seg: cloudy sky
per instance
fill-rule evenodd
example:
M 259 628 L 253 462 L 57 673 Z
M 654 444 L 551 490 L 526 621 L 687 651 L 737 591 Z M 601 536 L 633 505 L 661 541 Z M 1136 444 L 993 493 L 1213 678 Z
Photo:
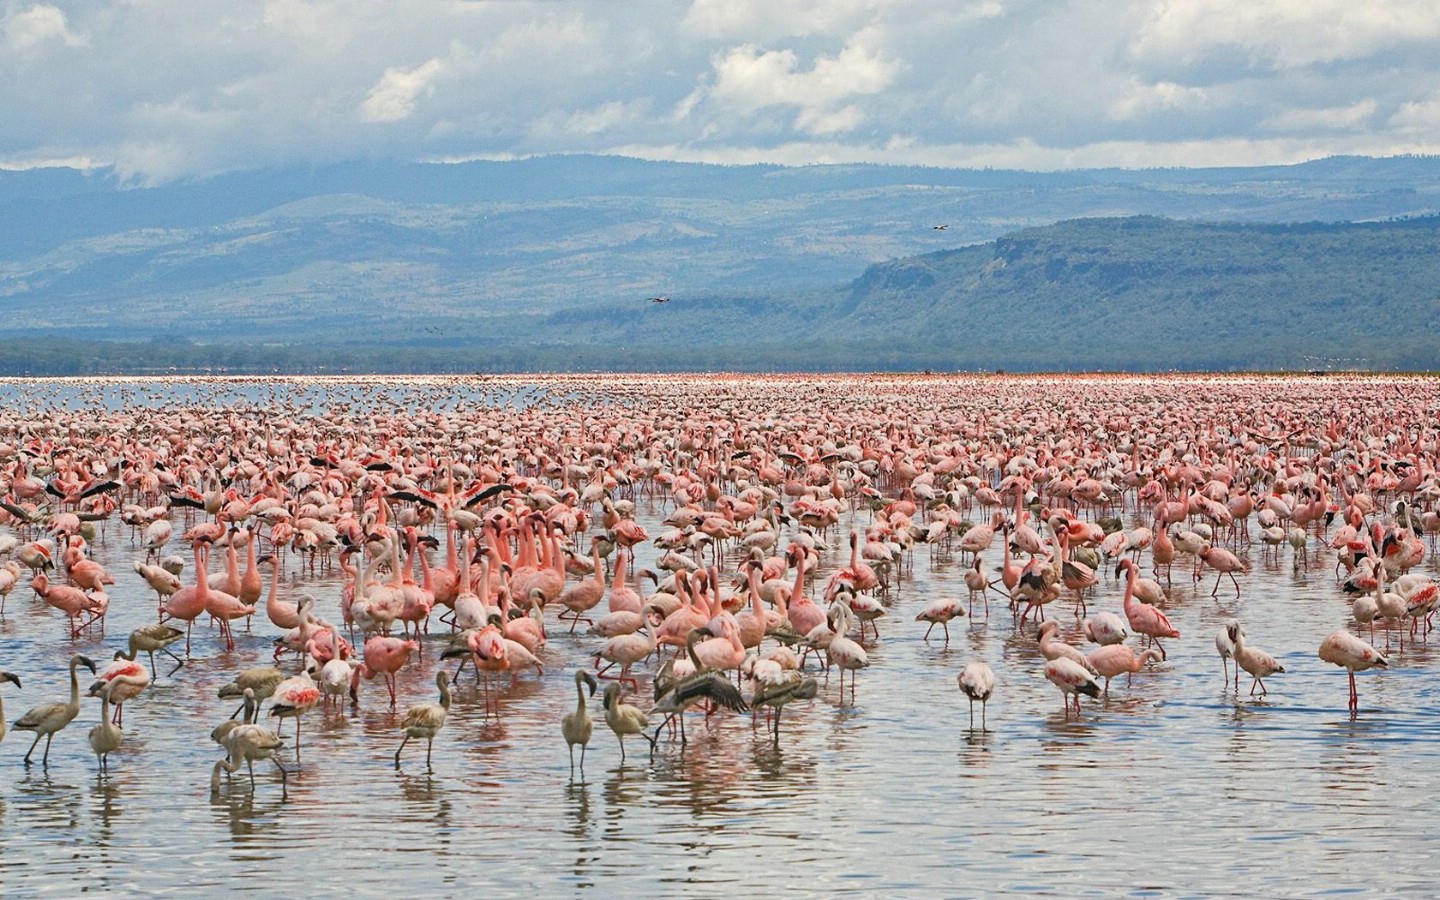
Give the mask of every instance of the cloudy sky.
M 1440 153 L 1440 5 L 1434 0 L 569 0 L 55 0 L 0 0 L 0 169 L 50 164 L 113 166 L 134 183 L 154 183 L 264 165 L 362 158 L 463 159 L 581 151 L 712 162 L 868 162 L 1051 169 L 1087 166 L 1188 166 L 1293 162 L 1333 154 Z

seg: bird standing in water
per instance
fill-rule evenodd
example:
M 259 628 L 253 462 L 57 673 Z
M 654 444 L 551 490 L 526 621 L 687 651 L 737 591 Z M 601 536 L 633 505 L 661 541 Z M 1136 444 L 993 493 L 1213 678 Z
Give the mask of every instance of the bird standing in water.
M 427 769 L 431 764 L 431 754 L 434 739 L 445 723 L 451 703 L 449 674 L 442 670 L 436 675 L 436 684 L 439 690 L 439 701 L 435 703 L 424 703 L 413 706 L 407 710 L 403 725 L 405 736 L 395 754 L 395 767 L 400 768 L 400 755 L 409 738 L 425 738 L 427 742 L 427 752 L 426 759 Z
M 653 751 L 654 741 L 646 731 L 648 724 L 648 714 L 637 707 L 623 702 L 621 698 L 622 688 L 620 684 L 612 682 L 605 689 L 603 696 L 606 723 L 618 738 L 622 752 L 621 763 L 625 762 L 624 736 L 639 734 L 649 742 Z
M 23 761 L 29 766 L 34 749 L 42 735 L 47 740 L 41 764 L 48 769 L 48 754 L 54 734 L 63 729 L 79 715 L 80 706 L 77 667 L 84 664 L 94 674 L 96 670 L 94 662 L 84 655 L 77 654 L 71 657 L 69 665 L 71 684 L 70 701 L 46 704 L 32 708 L 13 724 L 15 729 L 32 731 L 37 735 Z
M 580 766 L 582 774 L 585 752 L 593 732 L 593 719 L 589 713 L 586 703 L 585 686 L 589 687 L 589 694 L 593 697 L 598 684 L 590 671 L 578 670 L 574 677 L 577 693 L 577 702 L 575 710 L 566 714 L 562 720 L 561 729 L 569 750 L 572 776 L 575 768 L 573 748 L 578 743 L 582 748 Z
M 120 746 L 123 739 L 123 733 L 121 727 L 110 720 L 110 702 L 113 685 L 107 685 L 100 690 L 99 695 L 101 702 L 101 722 L 90 729 L 88 736 L 89 743 L 97 758 L 100 773 L 108 773 L 108 754 Z
M 982 704 L 982 731 L 987 731 L 986 720 L 986 707 L 989 699 L 993 693 L 995 682 L 994 671 L 983 661 L 973 661 L 967 665 L 957 677 L 959 687 L 969 700 L 970 720 L 970 730 L 973 731 L 973 704 L 978 701 Z

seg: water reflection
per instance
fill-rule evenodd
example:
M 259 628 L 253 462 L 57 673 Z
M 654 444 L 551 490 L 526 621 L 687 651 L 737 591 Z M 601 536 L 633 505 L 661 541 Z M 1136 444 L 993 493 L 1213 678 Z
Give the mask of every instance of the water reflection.
M 285 807 L 285 799 L 279 791 L 251 791 L 247 778 L 243 783 L 237 779 L 228 790 L 224 789 L 210 798 L 210 806 L 218 821 L 222 821 L 235 846 L 240 848 L 266 845 L 274 833 L 280 812 Z

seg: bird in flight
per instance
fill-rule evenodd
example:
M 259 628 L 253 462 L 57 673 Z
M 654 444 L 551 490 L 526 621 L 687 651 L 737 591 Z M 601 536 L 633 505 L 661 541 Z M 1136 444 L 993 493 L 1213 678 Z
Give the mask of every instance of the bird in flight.
M 670 298 L 667 296 L 661 296 L 659 297 L 653 297 L 649 298 L 651 302 L 656 303 L 665 303 L 670 301 Z
M 934 230 L 945 230 L 948 228 L 948 224 L 939 224 L 931 227 Z

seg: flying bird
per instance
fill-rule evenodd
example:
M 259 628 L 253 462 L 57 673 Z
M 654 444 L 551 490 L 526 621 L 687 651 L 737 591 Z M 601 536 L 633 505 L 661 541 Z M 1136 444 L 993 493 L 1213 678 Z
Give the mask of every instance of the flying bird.
M 939 225 L 932 226 L 932 230 L 938 230 L 936 231 L 945 230 L 948 228 L 948 224 L 937 224 Z
M 666 303 L 670 301 L 670 298 L 667 296 L 660 296 L 658 297 L 653 297 L 649 298 L 650 302 L 657 303 Z

